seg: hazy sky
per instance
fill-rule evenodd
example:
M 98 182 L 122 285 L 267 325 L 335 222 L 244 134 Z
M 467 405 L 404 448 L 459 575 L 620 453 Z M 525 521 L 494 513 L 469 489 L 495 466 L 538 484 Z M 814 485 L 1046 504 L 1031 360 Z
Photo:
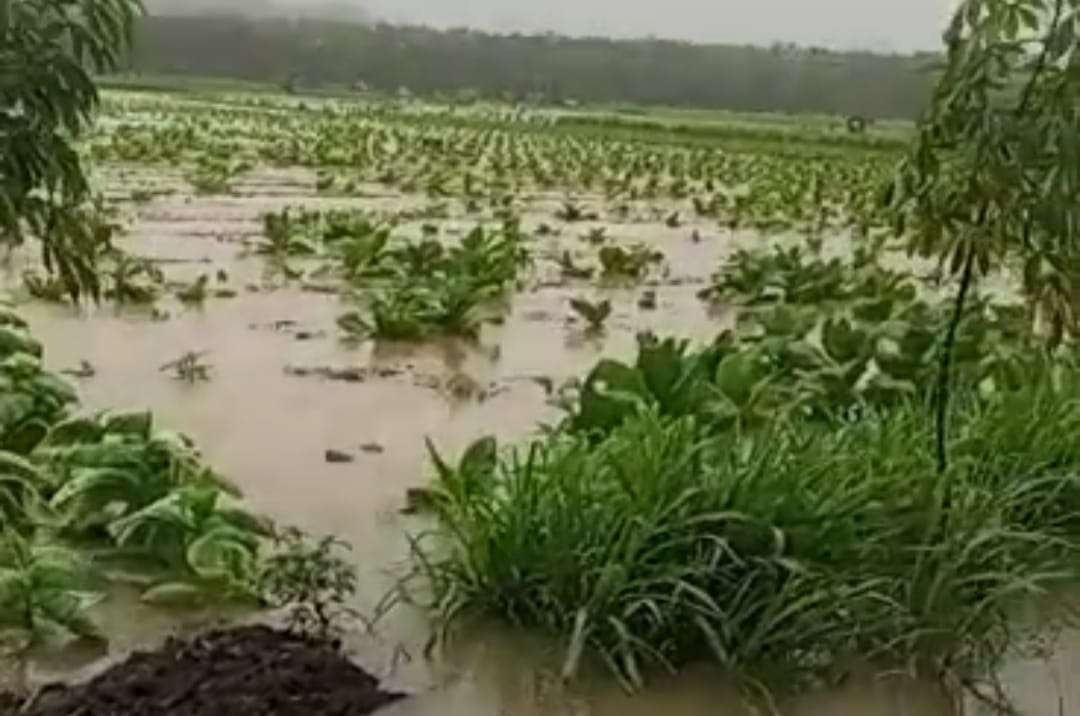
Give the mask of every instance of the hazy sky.
M 953 0 L 350 0 L 366 7 L 374 16 L 391 21 L 422 22 L 439 26 L 466 26 L 499 31 L 546 31 L 614 36 L 634 36 L 649 35 L 703 41 L 767 44 L 777 40 L 844 48 L 902 51 L 940 48 L 940 36 Z M 299 6 L 305 0 L 291 0 Z

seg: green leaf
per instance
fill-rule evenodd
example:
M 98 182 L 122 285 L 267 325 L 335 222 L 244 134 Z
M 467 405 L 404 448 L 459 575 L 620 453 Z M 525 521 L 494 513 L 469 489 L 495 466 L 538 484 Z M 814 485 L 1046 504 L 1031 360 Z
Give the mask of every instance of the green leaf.
M 797 371 L 810 372 L 821 368 L 828 360 L 817 347 L 804 340 L 785 343 L 780 352 L 780 359 L 783 366 Z
M 640 372 L 620 362 L 609 360 L 600 361 L 587 378 L 582 390 L 578 412 L 574 419 L 574 424 L 578 429 L 607 431 L 619 425 L 641 405 L 652 402 L 652 397 Z
M 757 321 L 769 336 L 785 336 L 795 337 L 803 335 L 812 328 L 816 319 L 816 310 L 802 310 L 792 305 L 779 305 L 764 312 L 757 316 Z
M 133 513 L 108 525 L 108 531 L 119 547 L 153 547 L 159 538 L 166 537 L 170 539 L 182 536 L 196 527 L 191 515 L 184 502 L 183 493 L 172 493 Z
M 854 326 L 852 322 L 845 319 L 837 319 L 835 320 L 827 320 L 822 327 L 822 344 L 829 356 L 839 363 L 846 363 L 863 356 L 872 349 L 867 332 Z
M 143 477 L 135 471 L 105 467 L 107 468 L 83 468 L 76 470 L 71 478 L 52 496 L 50 503 L 53 508 L 60 510 L 76 500 L 88 501 L 90 509 L 99 509 L 112 502 L 128 504 L 134 501 L 145 505 L 149 485 L 143 484 Z
M 224 476 L 210 468 L 204 468 L 198 472 L 197 477 L 192 480 L 192 484 L 210 486 L 219 490 L 230 497 L 238 499 L 244 496 L 240 487 Z
M 24 455 L 30 454 L 44 439 L 48 431 L 47 423 L 41 419 L 30 419 L 15 427 L 4 435 L 2 445 L 3 449 Z
M 659 398 L 661 403 L 665 403 L 664 396 L 670 396 L 673 389 L 683 376 L 686 344 L 678 342 L 673 338 L 662 341 L 640 341 L 636 365 L 650 392 Z
M 275 532 L 273 522 L 270 518 L 254 514 L 242 509 L 231 507 L 224 507 L 217 510 L 217 515 L 224 521 L 239 529 L 264 538 L 272 538 Z
M 893 315 L 894 305 L 894 300 L 890 295 L 876 300 L 872 299 L 858 302 L 852 306 L 852 313 L 857 320 L 873 324 L 881 323 L 889 319 Z
M 493 473 L 497 465 L 498 459 L 498 448 L 496 438 L 488 436 L 480 439 L 471 444 L 464 453 L 459 464 L 459 472 L 474 475 L 487 475 Z
M 13 310 L 0 304 L 0 326 L 9 327 L 15 329 L 24 329 L 28 328 L 27 322 Z
M 49 373 L 42 373 L 35 377 L 33 384 L 35 390 L 48 395 L 54 399 L 59 405 L 64 405 L 78 402 L 78 396 L 75 390 L 70 383 L 56 375 Z
M 591 329 L 596 330 L 600 330 L 612 312 L 612 305 L 610 301 L 606 299 L 595 304 L 583 299 L 575 298 L 571 298 L 570 303 L 573 310 L 587 321 Z
M 366 337 L 374 334 L 374 328 L 371 323 L 362 316 L 359 312 L 355 311 L 343 314 L 336 319 L 337 326 L 344 332 L 359 337 Z
M 28 511 L 32 504 L 38 503 L 40 499 L 35 483 L 20 476 L 0 474 L 0 514 L 7 524 L 21 524 L 27 521 Z
M 768 372 L 764 365 L 758 352 L 753 350 L 743 350 L 726 357 L 720 364 L 717 370 L 715 381 L 717 387 L 735 406 L 743 406 L 749 403 L 755 389 L 762 380 L 766 378 Z
M 37 484 L 44 484 L 44 477 L 38 467 L 22 456 L 11 452 L 0 450 L 0 474 L 16 476 Z
M 58 423 L 53 426 L 44 440 L 44 444 L 48 446 L 65 446 L 83 444 L 97 444 L 103 436 L 104 429 L 96 418 L 84 417 L 75 417 Z
M 1022 4 L 1015 7 L 1015 11 L 1019 17 L 1019 20 L 1026 30 L 1033 33 L 1037 31 L 1039 26 L 1039 19 L 1037 11 L 1033 8 Z
M 43 354 L 43 349 L 40 343 L 23 330 L 14 328 L 10 325 L 0 325 L 0 359 L 16 353 L 24 353 L 40 359 Z
M 153 416 L 150 411 L 130 411 L 106 414 L 103 419 L 104 429 L 107 434 L 119 434 L 137 436 L 145 439 L 149 437 L 152 428 Z
M 885 374 L 875 374 L 861 391 L 872 404 L 879 405 L 888 405 L 898 403 L 905 399 L 909 399 L 917 395 L 917 389 L 914 382 L 906 380 L 897 380 Z
M 431 460 L 436 470 L 437 476 L 440 481 L 445 484 L 449 484 L 454 479 L 454 471 L 442 457 L 430 438 L 425 438 L 425 443 Z
M 197 537 L 188 547 L 185 554 L 188 566 L 202 579 L 239 581 L 254 573 L 256 557 L 259 541 L 254 535 L 230 526 L 222 526 L 213 529 Z

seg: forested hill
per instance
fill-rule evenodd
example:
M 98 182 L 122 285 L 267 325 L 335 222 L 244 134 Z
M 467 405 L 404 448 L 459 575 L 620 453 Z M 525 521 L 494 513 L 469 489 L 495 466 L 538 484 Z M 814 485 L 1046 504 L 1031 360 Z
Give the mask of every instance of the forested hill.
M 567 101 L 692 106 L 735 110 L 856 114 L 880 118 L 917 116 L 929 94 L 931 56 L 890 56 L 786 47 L 760 48 L 726 45 L 702 45 L 660 40 L 575 39 L 550 35 L 495 35 L 463 30 L 451 31 L 315 20 L 254 19 L 231 16 L 147 17 L 141 22 L 133 69 L 144 72 L 220 76 L 283 83 L 290 78 L 302 85 L 365 86 L 386 91 L 404 87 L 417 94 L 473 91 L 484 97 L 542 98 L 547 101 Z

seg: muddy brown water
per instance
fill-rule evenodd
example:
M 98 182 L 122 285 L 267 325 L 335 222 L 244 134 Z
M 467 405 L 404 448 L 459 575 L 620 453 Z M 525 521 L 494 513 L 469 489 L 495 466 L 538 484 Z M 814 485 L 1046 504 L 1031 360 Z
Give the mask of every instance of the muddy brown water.
M 393 209 L 430 203 L 420 196 L 328 201 L 297 189 L 309 176 L 270 171 L 245 181 L 238 197 L 162 196 L 132 210 L 138 217 L 122 244 L 142 255 L 187 262 L 166 265 L 170 278 L 187 279 L 224 268 L 238 297 L 209 300 L 201 310 L 170 306 L 171 320 L 154 323 L 145 313 L 104 307 L 79 314 L 68 308 L 27 303 L 20 308 L 45 346 L 48 367 L 61 370 L 88 360 L 98 373 L 78 383 L 86 407 L 152 408 L 159 423 L 195 437 L 207 459 L 243 489 L 252 508 L 317 534 L 334 533 L 351 543 L 361 572 L 360 608 L 372 609 L 407 562 L 405 533 L 423 530 L 423 523 L 400 514 L 406 488 L 423 486 L 429 478 L 424 437 L 453 455 L 483 434 L 514 442 L 530 436 L 540 422 L 558 419 L 536 377 L 562 379 L 583 374 L 600 357 L 632 358 L 636 332 L 647 329 L 706 341 L 723 326 L 724 318 L 709 315 L 695 297 L 699 284 L 735 245 L 762 241 L 754 236 L 724 236 L 707 224 L 670 229 L 660 223 L 611 224 L 608 232 L 620 240 L 648 242 L 666 251 L 673 275 L 689 282 L 657 287 L 659 309 L 645 312 L 636 306 L 641 289 L 603 292 L 587 286 L 556 286 L 521 292 L 505 325 L 485 328 L 479 347 L 447 341 L 421 346 L 377 345 L 346 346 L 336 339 L 334 320 L 343 307 L 337 296 L 286 288 L 248 292 L 243 286 L 262 282 L 263 266 L 228 237 L 258 236 L 260 213 L 290 205 L 345 205 Z M 354 634 L 349 643 L 364 666 L 417 696 L 385 711 L 394 716 L 598 716 L 751 714 L 722 675 L 704 669 L 655 680 L 645 692 L 631 697 L 600 672 L 566 688 L 557 683 L 560 645 L 492 626 L 464 634 L 443 654 L 430 661 L 420 657 L 428 632 L 420 615 L 399 609 L 380 622 L 376 635 Z M 40 656 L 32 668 L 33 681 L 82 677 L 132 650 L 152 645 L 172 631 L 198 627 L 229 615 L 218 612 L 170 613 L 140 605 L 131 590 L 120 587 L 95 613 L 113 639 L 106 654 L 74 651 Z M 794 716 L 932 716 L 951 713 L 949 701 L 932 685 L 895 677 L 870 678 L 780 704 L 780 712 Z M 1051 663 L 1018 662 L 1005 677 L 1026 714 L 1080 713 L 1080 686 L 1068 683 L 1080 660 L 1080 636 L 1066 635 Z M 610 295 L 617 308 L 603 339 L 587 339 L 567 321 L 569 297 Z M 159 368 L 188 350 L 205 351 L 214 379 L 191 386 L 172 379 Z M 290 375 L 286 368 L 317 366 L 401 371 L 356 384 Z M 120 196 L 133 186 L 177 183 L 175 175 L 126 168 L 110 176 L 109 186 Z M 525 225 L 549 221 L 556 199 L 542 196 L 529 206 Z M 451 379 L 490 393 L 484 401 L 457 398 L 441 387 Z M 559 240 L 541 239 L 536 248 L 573 246 L 587 225 L 574 226 Z M 328 464 L 323 457 L 328 448 L 356 456 L 351 464 Z M 700 244 L 688 240 L 695 227 L 704 235 Z M 469 218 L 457 216 L 448 223 L 470 224 Z M 381 453 L 361 449 L 376 443 Z

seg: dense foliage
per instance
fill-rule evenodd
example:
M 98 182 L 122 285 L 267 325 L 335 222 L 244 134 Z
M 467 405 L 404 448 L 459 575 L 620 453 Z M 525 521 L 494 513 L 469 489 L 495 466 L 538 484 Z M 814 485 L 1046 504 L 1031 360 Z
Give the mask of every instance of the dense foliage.
M 475 32 L 314 21 L 254 20 L 217 15 L 198 17 L 148 17 L 139 24 L 139 42 L 131 66 L 141 72 L 230 77 L 299 86 L 368 87 L 393 92 L 402 87 L 427 96 L 438 92 L 473 97 L 616 103 L 678 105 L 748 111 L 797 112 L 913 118 L 922 110 L 931 85 L 927 69 L 934 58 L 836 53 L 778 45 L 772 48 L 693 44 L 660 40 L 574 39 L 550 35 L 498 36 Z
M 895 185 L 889 193 L 899 230 L 910 228 L 909 252 L 936 258 L 958 282 L 952 322 L 943 345 L 938 390 L 937 462 L 943 471 L 946 463 L 945 436 L 953 341 L 973 286 L 988 274 L 1012 263 L 1022 265 L 1022 285 L 1031 314 L 1052 347 L 1080 329 L 1076 270 L 1080 260 L 1077 195 L 1080 185 L 1077 101 L 1077 51 L 1080 47 L 1080 4 L 1072 0 L 1024 0 L 1006 3 L 971 0 L 962 4 L 946 33 L 947 63 L 909 159 L 900 165 Z
M 782 676 L 788 687 L 833 672 L 853 656 L 912 666 L 919 673 L 969 685 L 991 676 L 1006 655 L 1035 643 L 1012 621 L 1017 598 L 1037 596 L 1076 578 L 1074 556 L 1080 544 L 1080 457 L 1066 434 L 1079 419 L 1080 371 L 1068 355 L 1038 351 L 1022 308 L 983 301 L 965 319 L 956 350 L 961 398 L 954 410 L 953 465 L 939 478 L 929 446 L 935 425 L 928 404 L 936 368 L 936 348 L 950 307 L 918 296 L 918 282 L 867 263 L 858 267 L 780 251 L 735 257 L 718 290 L 735 291 L 744 304 L 739 329 L 704 347 L 643 334 L 635 363 L 600 361 L 567 401 L 569 415 L 556 429 L 520 448 L 498 452 L 492 439 L 479 442 L 455 465 L 433 452 L 437 478 L 431 501 L 441 523 L 435 535 L 418 543 L 417 577 L 434 590 L 432 609 L 445 628 L 475 613 L 495 613 L 521 625 L 553 631 L 568 643 L 566 672 L 573 673 L 586 645 L 633 687 L 642 685 L 648 666 L 675 667 L 706 658 L 746 678 L 749 685 Z
M 746 677 L 809 676 L 839 668 L 853 655 L 911 665 L 925 675 L 967 680 L 987 675 L 1009 651 L 1024 645 L 1010 621 L 1017 598 L 1038 595 L 1075 577 L 1073 558 L 1077 544 L 1077 455 L 1058 428 L 1077 423 L 1075 372 L 1062 393 L 1036 381 L 998 403 L 966 403 L 958 416 L 957 465 L 948 475 L 955 498 L 942 530 L 934 526 L 943 509 L 933 462 L 925 447 L 933 426 L 919 405 L 886 412 L 855 423 L 819 428 L 805 422 L 776 420 L 734 439 L 691 416 L 665 417 L 648 408 L 634 413 L 599 441 L 570 432 L 536 442 L 477 470 L 442 470 L 439 485 L 443 546 L 420 561 L 422 576 L 435 590 L 436 613 L 454 624 L 477 612 L 498 614 L 519 625 L 544 628 L 567 639 L 570 674 L 584 644 L 605 658 L 631 685 L 640 686 L 649 666 L 675 667 L 705 658 Z
M 86 204 L 90 191 L 77 154 L 70 142 L 86 130 L 100 98 L 88 73 L 90 68 L 98 72 L 115 70 L 128 49 L 139 7 L 137 0 L 104 0 L 81 2 L 74 0 L 3 0 L 0 4 L 0 64 L 5 69 L 0 94 L 0 242 L 20 244 L 26 231 L 41 240 L 45 265 L 56 270 L 67 292 L 74 297 L 83 292 L 99 296 L 98 276 L 93 268 L 97 252 L 108 243 L 111 233 Z

